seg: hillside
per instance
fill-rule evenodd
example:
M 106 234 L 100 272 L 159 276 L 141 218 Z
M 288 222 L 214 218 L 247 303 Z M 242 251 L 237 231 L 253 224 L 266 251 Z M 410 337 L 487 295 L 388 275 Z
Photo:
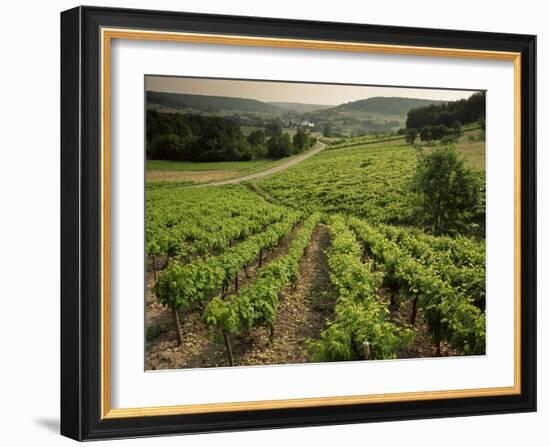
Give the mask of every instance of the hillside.
M 404 126 L 408 113 L 411 109 L 444 103 L 443 101 L 398 97 L 374 97 L 346 103 L 333 107 L 315 111 L 310 113 L 308 119 L 316 123 L 322 128 L 328 125 L 331 129 L 331 136 L 341 137 L 363 135 L 370 133 L 387 133 L 395 131 L 399 128 Z
M 194 109 L 202 112 L 213 113 L 223 111 L 245 112 L 266 113 L 283 113 L 285 110 L 274 105 L 251 99 L 219 96 L 168 93 L 164 92 L 146 91 L 147 106 L 151 107 L 157 105 L 174 109 Z
M 333 107 L 333 106 L 317 104 L 311 104 L 291 102 L 269 102 L 269 104 L 288 110 L 293 111 L 300 113 L 306 113 L 326 109 Z
M 187 94 L 146 91 L 147 109 L 168 113 L 176 112 L 227 117 L 237 120 L 240 126 L 246 126 L 254 128 L 261 128 L 274 119 L 283 121 L 292 120 L 299 123 L 300 119 L 311 123 L 313 131 L 322 132 L 328 125 L 331 129 L 331 135 L 339 137 L 364 135 L 371 133 L 387 133 L 392 132 L 405 125 L 407 115 L 411 109 L 416 109 L 432 105 L 441 106 L 445 105 L 445 101 L 430 100 L 400 97 L 374 97 L 331 106 L 314 103 L 282 102 L 264 102 L 248 98 Z M 324 99 L 319 97 L 319 102 Z
M 406 116 L 411 109 L 416 108 L 423 107 L 434 104 L 442 104 L 444 101 L 419 99 L 415 98 L 393 97 L 373 97 L 367 99 L 350 102 L 337 106 L 333 109 L 340 112 L 358 112 L 377 113 L 383 115 L 401 115 Z

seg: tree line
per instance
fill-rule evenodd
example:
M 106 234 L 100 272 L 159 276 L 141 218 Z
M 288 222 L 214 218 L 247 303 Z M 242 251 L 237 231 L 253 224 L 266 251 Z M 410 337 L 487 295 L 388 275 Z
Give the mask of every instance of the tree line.
M 406 123 L 407 129 L 414 128 L 419 129 L 425 126 L 429 126 L 442 125 L 447 127 L 451 126 L 453 122 L 457 121 L 463 124 L 476 122 L 481 118 L 485 116 L 485 92 L 477 92 L 468 98 L 456 101 L 452 101 L 437 105 L 433 105 L 412 109 L 408 113 Z
M 264 129 L 259 129 L 246 136 L 241 132 L 239 124 L 232 119 L 225 117 L 175 113 L 164 113 L 154 110 L 148 110 L 146 116 L 146 149 L 148 159 L 154 159 L 207 162 L 212 161 L 242 161 L 263 158 L 283 158 L 307 150 L 315 143 L 315 139 L 304 129 L 298 128 L 295 134 L 292 138 L 284 132 L 281 124 L 277 122 L 268 123 Z
M 406 123 L 406 129 L 403 129 L 399 132 L 405 134 L 407 141 L 413 143 L 418 135 L 422 141 L 440 140 L 445 138 L 449 140 L 457 139 L 460 135 L 460 129 L 463 124 L 479 122 L 484 131 L 485 121 L 485 92 L 477 92 L 468 98 L 429 106 L 412 109 L 408 112 Z

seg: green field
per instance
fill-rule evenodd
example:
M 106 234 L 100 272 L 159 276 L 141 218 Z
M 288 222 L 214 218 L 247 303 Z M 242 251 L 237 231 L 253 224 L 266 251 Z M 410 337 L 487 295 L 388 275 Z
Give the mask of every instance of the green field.
M 157 182 L 169 182 L 188 185 L 207 183 L 235 178 L 273 167 L 285 162 L 294 157 L 288 157 L 277 160 L 263 159 L 244 161 L 214 162 L 193 162 L 158 160 L 147 160 L 146 165 L 146 174 L 148 183 Z
M 192 162 L 180 161 L 158 160 L 147 160 L 146 165 L 146 169 L 149 171 L 153 170 L 164 171 L 199 171 L 222 170 L 242 172 L 247 172 L 259 169 L 264 169 L 278 162 L 280 160 L 258 159 L 260 160 L 242 161 L 214 162 Z
M 395 145 L 369 145 L 362 147 L 329 150 L 322 152 L 308 160 L 277 175 L 260 180 L 257 184 L 282 203 L 297 209 L 318 210 L 331 213 L 349 213 L 375 221 L 394 222 L 406 219 L 410 213 L 411 198 L 407 191 L 408 182 L 414 172 L 416 161 L 416 154 L 413 147 L 403 143 Z
M 464 157 L 467 165 L 471 168 L 477 171 L 484 171 L 486 162 L 485 143 L 484 132 L 477 127 L 464 128 L 461 135 L 455 145 L 457 149 Z M 424 150 L 429 153 L 434 146 L 432 145 L 428 145 L 422 142 L 417 142 L 418 145 Z

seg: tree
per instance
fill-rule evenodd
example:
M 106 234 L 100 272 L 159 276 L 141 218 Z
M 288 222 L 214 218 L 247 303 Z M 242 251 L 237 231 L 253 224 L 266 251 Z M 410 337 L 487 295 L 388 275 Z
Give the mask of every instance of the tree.
M 434 140 L 439 140 L 449 133 L 448 128 L 441 124 L 439 125 L 433 126 L 431 129 L 431 139 Z
M 421 128 L 420 133 L 420 140 L 425 141 L 441 140 L 447 136 L 452 135 L 456 132 L 450 128 L 440 124 L 438 125 L 432 125 Z M 457 139 L 453 137 L 449 140 L 454 140 Z
M 332 131 L 332 127 L 330 123 L 327 123 L 323 128 L 323 136 L 326 137 L 331 137 L 333 132 Z
M 275 121 L 269 123 L 265 125 L 265 132 L 268 137 L 279 136 L 282 132 L 282 127 L 280 123 Z
M 284 134 L 275 135 L 270 138 L 267 143 L 267 147 L 268 151 L 267 155 L 271 158 L 281 158 L 286 157 L 292 154 L 292 145 L 291 140 L 288 134 L 284 132 Z
M 405 133 L 405 141 L 409 144 L 413 145 L 417 137 L 418 133 L 416 129 L 408 129 Z
M 464 161 L 459 155 L 454 147 L 437 147 L 429 155 L 421 155 L 413 181 L 413 190 L 419 194 L 419 215 L 418 220 L 435 234 L 450 234 L 467 232 L 472 223 L 480 198 L 479 183 L 474 173 L 464 165 Z
M 154 139 L 150 145 L 149 151 L 149 155 L 151 158 L 172 160 L 176 160 L 184 156 L 185 152 L 184 143 L 181 137 L 175 134 L 166 134 L 168 135 L 159 136 Z
M 463 99 L 456 101 L 451 101 L 436 105 L 433 104 L 428 106 L 411 109 L 407 115 L 406 128 L 420 128 L 426 126 L 432 126 L 443 125 L 447 127 L 451 126 L 454 121 L 458 121 L 462 123 L 472 123 L 478 121 L 480 118 L 485 116 L 485 92 L 476 92 L 467 99 Z
M 462 125 L 459 121 L 455 121 L 451 124 L 450 129 L 450 133 L 457 141 L 460 136 L 461 136 L 462 132 Z
M 420 137 L 422 141 L 427 141 L 431 140 L 431 126 L 426 126 L 420 129 Z
M 290 137 L 287 133 L 284 133 L 279 139 L 279 145 L 281 153 L 281 157 L 285 157 L 291 155 L 292 151 L 292 145 Z
M 247 141 L 243 138 L 236 147 L 234 151 L 234 155 L 233 159 L 244 161 L 248 161 L 253 159 L 255 155 L 255 151 L 253 146 Z
M 265 134 L 263 130 L 258 130 L 254 131 L 248 136 L 247 141 L 253 146 L 257 146 L 264 145 L 265 143 Z
M 298 128 L 296 133 L 293 138 L 293 142 L 294 150 L 297 153 L 301 152 L 309 148 L 311 144 L 309 136 L 303 128 Z
M 249 160 L 253 158 L 260 158 L 266 155 L 265 135 L 262 130 L 255 131 L 247 138 L 243 135 L 235 118 L 176 113 L 163 113 L 153 110 L 148 110 L 146 117 L 146 140 L 147 158 L 152 159 L 178 160 L 207 162 L 217 161 Z

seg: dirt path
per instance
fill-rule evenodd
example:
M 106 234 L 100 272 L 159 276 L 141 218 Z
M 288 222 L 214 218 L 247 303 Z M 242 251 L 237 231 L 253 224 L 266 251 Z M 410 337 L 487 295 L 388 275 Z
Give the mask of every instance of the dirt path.
M 232 339 L 232 348 L 236 365 L 261 365 L 291 363 L 303 363 L 308 361 L 307 340 L 317 337 L 333 314 L 334 298 L 328 275 L 328 264 L 325 252 L 330 242 L 327 226 L 318 224 L 313 234 L 312 240 L 300 264 L 300 278 L 295 291 L 288 287 L 283 290 L 280 299 L 277 319 L 274 324 L 274 338 L 270 340 L 267 329 L 260 328 Z M 148 340 L 146 346 L 146 369 L 165 369 L 228 366 L 227 357 L 223 340 L 212 337 L 201 321 L 198 313 L 188 314 L 182 318 L 184 342 L 181 347 L 176 346 L 175 333 L 169 312 L 157 303 L 152 303 L 147 306 L 147 326 Z M 288 246 L 278 248 L 268 256 L 270 260 L 284 253 Z M 252 279 L 255 274 L 257 266 L 249 272 Z
M 225 180 L 215 181 L 208 183 L 197 185 L 191 185 L 190 188 L 197 188 L 209 186 L 219 186 L 238 183 L 263 177 L 277 173 L 310 158 L 326 148 L 327 145 L 321 142 L 317 142 L 315 147 L 299 156 L 277 166 L 258 172 L 235 178 Z

